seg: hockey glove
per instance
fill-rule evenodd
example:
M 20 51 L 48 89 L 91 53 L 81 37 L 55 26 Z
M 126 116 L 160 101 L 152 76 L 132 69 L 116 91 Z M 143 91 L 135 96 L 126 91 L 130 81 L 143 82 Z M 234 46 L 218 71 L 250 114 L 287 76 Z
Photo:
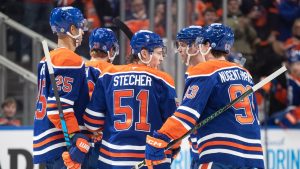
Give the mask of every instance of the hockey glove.
M 90 147 L 89 140 L 89 138 L 83 134 L 79 133 L 77 133 L 72 137 L 71 142 L 71 146 L 69 150 L 69 152 L 64 152 L 62 155 L 65 164 L 68 168 L 70 167 L 74 167 L 72 168 L 76 169 L 79 163 L 79 168 L 85 158 L 85 156 L 88 152 Z
M 145 156 L 146 160 L 146 167 L 147 165 L 149 169 L 154 168 L 151 166 L 156 165 L 157 165 L 163 162 L 164 159 L 166 158 L 165 153 L 165 148 L 171 140 L 171 139 L 166 136 L 155 131 L 154 130 L 153 137 L 147 135 L 146 142 Z
M 69 169 L 80 169 L 81 165 L 81 164 L 74 161 L 73 162 L 70 156 L 69 152 L 65 151 L 64 153 L 63 151 L 62 157 L 64 161 L 65 166 Z

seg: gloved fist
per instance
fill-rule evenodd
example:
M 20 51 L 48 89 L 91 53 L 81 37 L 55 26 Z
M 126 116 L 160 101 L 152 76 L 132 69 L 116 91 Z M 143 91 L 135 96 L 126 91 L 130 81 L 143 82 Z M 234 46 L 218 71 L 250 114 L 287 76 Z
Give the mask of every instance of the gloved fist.
M 79 169 L 81 166 L 81 164 L 76 162 L 71 159 L 69 152 L 65 151 L 66 152 L 63 152 L 62 156 L 65 166 L 69 169 Z
M 171 139 L 166 136 L 155 131 L 154 130 L 153 137 L 147 135 L 146 142 L 146 144 L 147 142 L 145 151 L 146 165 L 149 167 L 147 168 L 152 168 L 153 165 L 156 165 L 161 163 L 166 157 L 164 151 Z
M 70 147 L 69 151 L 70 152 L 63 153 L 63 158 L 65 165 L 68 167 L 66 164 L 70 164 L 71 166 L 73 163 L 75 168 L 77 165 L 74 164 L 76 164 L 82 164 L 82 163 L 84 160 L 85 156 L 88 152 L 90 147 L 89 140 L 89 138 L 83 134 L 79 133 L 76 133 L 71 139 L 71 147 Z M 66 153 L 67 153 L 69 154 L 67 155 Z M 65 158 L 64 156 L 65 154 Z

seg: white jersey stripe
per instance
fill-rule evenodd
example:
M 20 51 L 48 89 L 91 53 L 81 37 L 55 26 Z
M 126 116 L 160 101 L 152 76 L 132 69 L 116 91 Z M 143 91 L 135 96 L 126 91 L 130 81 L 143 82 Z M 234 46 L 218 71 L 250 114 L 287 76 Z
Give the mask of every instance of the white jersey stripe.
M 200 158 L 205 155 L 218 153 L 222 153 L 229 154 L 237 156 L 244 158 L 257 159 L 261 159 L 261 160 L 265 159 L 263 157 L 263 155 L 249 154 L 247 154 L 231 150 L 225 149 L 209 149 L 211 150 L 207 150 L 200 153 L 199 158 Z
M 104 113 L 98 112 L 93 111 L 87 108 L 86 108 L 85 112 L 93 116 L 98 117 L 105 117 Z
M 60 98 L 60 101 L 66 103 L 70 105 L 74 105 L 74 101 L 68 99 L 62 98 Z M 48 100 L 56 100 L 55 97 L 48 97 Z
M 107 164 L 115 166 L 134 166 L 138 164 L 139 163 L 141 162 L 139 161 L 118 161 L 110 160 L 105 158 L 100 155 L 99 156 L 98 160 L 99 160 Z M 162 163 L 171 163 L 171 159 L 170 158 L 166 158 Z
M 40 134 L 36 136 L 34 136 L 33 140 L 35 141 L 40 139 L 44 137 L 49 134 L 54 133 L 52 132 L 62 131 L 56 128 L 52 128 L 48 130 L 47 130 Z
M 59 111 L 58 110 L 54 110 L 52 111 L 47 111 L 47 115 L 52 115 L 59 114 Z M 63 110 L 63 113 L 74 113 L 74 112 L 73 108 L 70 108 Z
M 37 156 L 35 155 L 41 155 L 46 153 L 57 148 L 66 146 L 66 143 L 64 142 L 60 143 L 58 143 L 50 146 L 44 149 L 37 151 L 33 151 L 33 155 Z
M 185 106 L 180 106 L 176 109 L 181 110 L 183 110 L 188 112 L 194 115 L 199 119 L 200 115 L 197 111 L 189 107 Z
M 102 140 L 102 144 L 106 146 L 107 147 L 112 148 L 110 149 L 121 150 L 142 150 L 144 151 L 146 146 L 142 146 L 130 145 L 117 145 L 106 142 L 108 141 Z
M 211 139 L 218 138 L 216 137 L 229 138 L 234 139 L 248 143 L 255 144 L 261 144 L 261 140 L 257 139 L 251 139 L 242 137 L 237 135 L 225 133 L 215 133 L 208 135 L 204 137 L 203 137 L 197 141 L 198 146 L 201 143 Z

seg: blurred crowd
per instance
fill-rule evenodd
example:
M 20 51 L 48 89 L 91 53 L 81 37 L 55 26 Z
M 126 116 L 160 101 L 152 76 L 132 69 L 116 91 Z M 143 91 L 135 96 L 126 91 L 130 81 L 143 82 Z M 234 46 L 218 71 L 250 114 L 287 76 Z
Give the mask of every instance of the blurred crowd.
M 273 72 L 285 63 L 289 68 L 289 73 L 281 76 L 256 94 L 261 112 L 268 112 L 260 115 L 262 122 L 268 121 L 268 124 L 278 125 L 282 127 L 295 127 L 299 126 L 300 120 L 300 103 L 291 100 L 291 90 L 288 86 L 288 80 L 292 77 L 297 82 L 296 85 L 300 86 L 300 79 L 299 70 L 300 65 L 298 60 L 289 62 L 287 53 L 292 49 L 300 45 L 300 0 L 227 0 L 227 15 L 226 24 L 230 26 L 234 31 L 235 35 L 234 52 L 237 52 L 247 59 L 244 66 L 249 70 L 257 82 Z M 51 9 L 58 6 L 74 6 L 82 10 L 88 20 L 90 28 L 103 27 L 107 27 L 117 32 L 112 22 L 112 18 L 120 16 L 120 4 L 121 0 L 2 0 L 0 7 L 0 11 L 31 29 L 49 38 L 54 40 L 55 36 L 53 36 L 48 22 Z M 222 22 L 223 15 L 222 0 L 185 0 L 186 4 L 186 25 L 199 25 L 204 26 L 216 22 Z M 144 0 L 124 0 L 126 12 L 126 23 L 134 33 L 141 29 L 149 29 L 150 25 L 149 8 L 150 1 Z M 22 36 L 17 36 L 12 33 L 8 40 L 8 47 L 18 52 L 16 62 L 25 63 L 31 61 L 31 53 L 30 43 L 25 43 L 28 37 Z M 166 0 L 155 0 L 154 31 L 163 37 L 166 37 Z M 174 40 L 177 32 L 177 1 L 173 0 L 171 11 L 172 11 L 173 25 L 172 30 Z M 81 55 L 88 57 L 87 37 L 77 52 Z M 300 90 L 294 90 L 293 96 L 300 95 Z M 292 68 L 296 69 L 296 73 L 292 70 Z

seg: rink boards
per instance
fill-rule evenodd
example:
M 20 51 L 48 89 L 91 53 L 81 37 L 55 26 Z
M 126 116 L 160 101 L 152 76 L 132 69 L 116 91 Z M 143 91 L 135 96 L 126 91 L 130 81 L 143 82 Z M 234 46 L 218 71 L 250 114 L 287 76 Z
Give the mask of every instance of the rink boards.
M 300 169 L 300 129 L 285 129 L 269 128 L 266 133 L 265 130 L 262 130 L 262 137 L 263 139 L 262 143 L 265 149 L 267 146 L 267 152 L 264 153 L 266 163 L 268 160 L 268 169 Z M 37 169 L 40 167 L 32 164 L 32 136 L 33 134 L 32 127 L 24 127 L 18 128 L 6 127 L 4 128 L 0 128 L 0 133 L 1 137 L 0 142 L 0 168 L 5 169 L 13 168 L 16 169 L 21 169 L 32 168 Z M 172 169 L 185 169 L 189 168 L 190 161 L 188 145 L 187 141 L 183 141 L 182 150 L 177 158 L 172 165 Z M 266 141 L 263 140 L 267 137 Z

